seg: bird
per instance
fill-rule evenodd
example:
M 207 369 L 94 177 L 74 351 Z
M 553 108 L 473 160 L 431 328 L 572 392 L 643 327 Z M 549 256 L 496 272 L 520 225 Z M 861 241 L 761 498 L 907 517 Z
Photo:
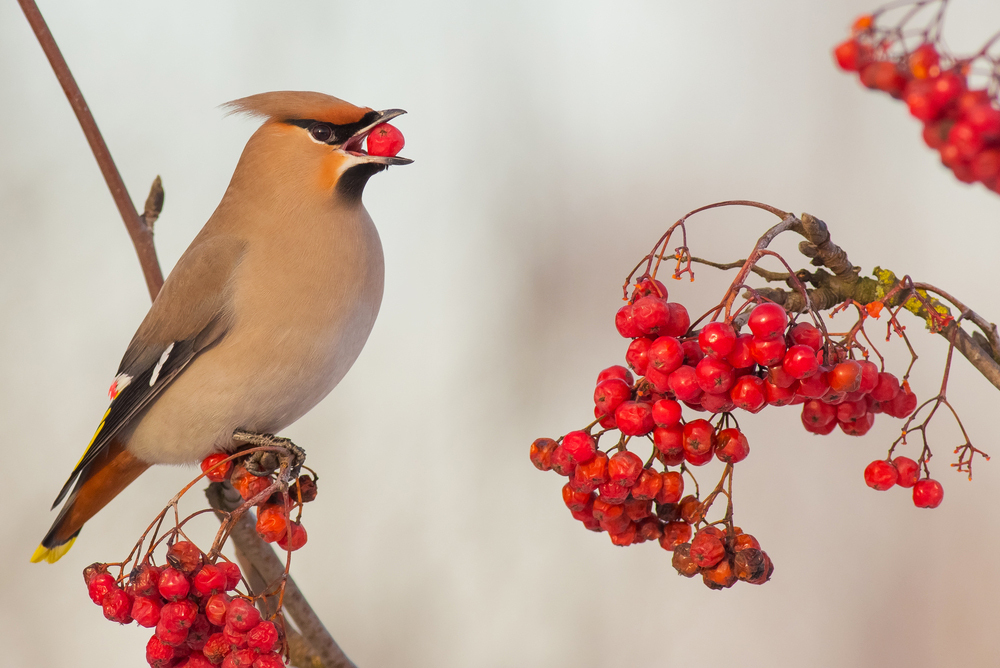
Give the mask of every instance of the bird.
M 406 112 L 400 109 L 377 111 L 314 91 L 274 91 L 245 97 L 222 105 L 232 114 L 243 114 L 263 121 L 247 143 L 219 205 L 173 268 L 127 348 L 109 392 L 110 404 L 84 454 L 51 507 L 66 501 L 30 561 L 54 563 L 70 549 L 85 523 L 152 465 L 196 463 L 214 452 L 232 452 L 255 435 L 270 436 L 292 424 L 332 391 L 357 359 L 375 323 L 383 295 L 384 262 L 380 236 L 361 199 L 369 177 L 389 167 L 413 162 L 403 157 L 370 155 L 361 148 L 370 130 Z

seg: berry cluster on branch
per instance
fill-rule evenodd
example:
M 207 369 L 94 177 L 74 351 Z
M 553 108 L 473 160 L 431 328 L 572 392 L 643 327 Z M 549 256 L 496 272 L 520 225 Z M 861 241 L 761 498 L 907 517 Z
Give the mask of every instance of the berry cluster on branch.
M 265 542 L 276 543 L 289 554 L 284 575 L 290 566 L 290 554 L 304 545 L 308 537 L 301 523 L 302 505 L 316 498 L 316 476 L 302 475 L 290 483 L 292 469 L 285 459 L 276 473 L 251 474 L 243 462 L 253 452 L 266 452 L 283 456 L 279 448 L 251 448 L 236 455 L 212 454 L 202 462 L 203 474 L 187 485 L 155 519 L 126 560 L 116 563 L 94 563 L 83 571 L 90 598 L 100 606 L 109 621 L 155 629 L 146 647 L 146 660 L 152 668 L 278 668 L 285 666 L 289 640 L 282 611 L 285 577 L 254 594 L 244 580 L 239 566 L 221 556 L 221 551 L 236 520 L 252 507 L 257 506 L 256 531 Z M 176 510 L 179 499 L 202 477 L 216 483 L 228 481 L 244 500 L 240 507 L 226 515 L 210 550 L 204 552 L 183 532 L 188 521 L 212 510 L 201 510 L 181 520 Z M 175 527 L 160 533 L 168 512 L 174 511 Z M 165 563 L 156 564 L 156 552 L 165 545 Z M 272 613 L 264 620 L 258 607 Z M 117 578 L 110 572 L 117 567 Z

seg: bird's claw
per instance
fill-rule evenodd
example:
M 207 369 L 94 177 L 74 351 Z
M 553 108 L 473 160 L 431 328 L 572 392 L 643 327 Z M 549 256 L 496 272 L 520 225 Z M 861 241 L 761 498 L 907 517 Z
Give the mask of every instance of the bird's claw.
M 283 460 L 287 460 L 291 478 L 296 478 L 305 460 L 305 450 L 287 438 L 278 437 L 272 434 L 261 434 L 237 429 L 233 434 L 234 440 L 253 446 L 262 446 L 282 448 L 285 452 L 284 456 L 271 451 L 260 451 L 253 453 L 245 463 L 246 470 L 256 476 L 267 476 L 279 468 Z

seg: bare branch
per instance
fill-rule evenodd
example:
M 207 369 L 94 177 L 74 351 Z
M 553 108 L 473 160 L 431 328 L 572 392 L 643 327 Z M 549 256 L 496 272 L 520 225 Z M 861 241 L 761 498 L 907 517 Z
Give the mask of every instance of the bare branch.
M 18 0 L 21 7 L 57 77 L 81 126 L 133 243 L 140 262 L 150 296 L 154 299 L 163 283 L 163 278 L 153 244 L 152 230 L 139 215 L 127 192 L 126 188 L 87 104 L 71 72 L 43 18 L 34 0 Z

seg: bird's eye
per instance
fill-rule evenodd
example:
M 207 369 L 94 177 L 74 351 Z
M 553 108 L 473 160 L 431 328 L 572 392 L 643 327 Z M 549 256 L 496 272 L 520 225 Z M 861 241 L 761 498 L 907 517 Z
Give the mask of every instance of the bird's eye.
M 319 142 L 326 143 L 330 140 L 333 135 L 333 130 L 329 125 L 322 123 L 316 123 L 310 127 L 310 133 L 313 139 Z

